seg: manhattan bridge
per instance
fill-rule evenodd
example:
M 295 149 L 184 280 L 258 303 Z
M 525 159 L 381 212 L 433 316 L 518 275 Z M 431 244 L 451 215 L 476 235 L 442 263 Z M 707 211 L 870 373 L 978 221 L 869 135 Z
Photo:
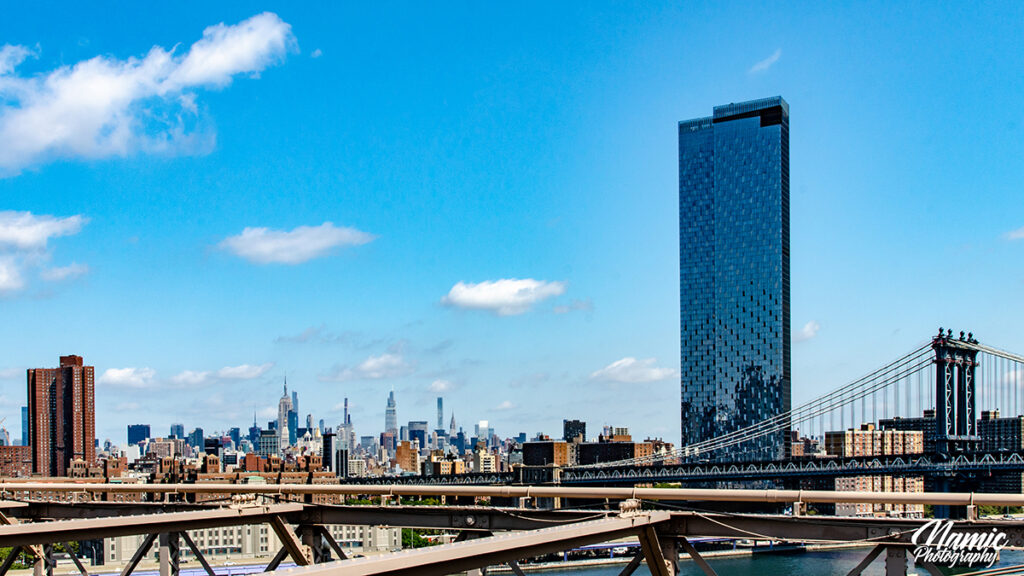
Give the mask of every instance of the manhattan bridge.
M 1017 447 L 992 446 L 979 435 L 979 416 L 1013 418 L 1024 413 L 1024 357 L 980 342 L 971 334 L 941 329 L 935 337 L 880 368 L 790 410 L 741 429 L 667 452 L 633 459 L 556 469 L 524 467 L 515 472 L 354 479 L 350 481 L 372 484 L 548 484 L 606 486 L 657 483 L 694 484 L 732 482 L 761 482 L 791 488 L 829 488 L 836 477 L 869 475 L 924 476 L 930 491 L 986 490 L 986 481 L 1016 475 L 1018 484 L 1024 469 L 1024 450 L 1020 444 L 1022 424 L 1017 420 Z M 925 448 L 918 453 L 880 455 L 824 457 L 813 455 L 752 459 L 743 457 L 743 448 L 762 438 L 783 435 L 812 439 L 823 444 L 827 432 L 855 429 L 868 422 L 885 428 L 923 431 Z

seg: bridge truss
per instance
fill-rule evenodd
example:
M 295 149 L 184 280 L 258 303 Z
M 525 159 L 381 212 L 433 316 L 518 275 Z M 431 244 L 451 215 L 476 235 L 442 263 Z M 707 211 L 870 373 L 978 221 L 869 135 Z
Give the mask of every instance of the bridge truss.
M 130 534 L 148 535 L 120 574 L 128 576 L 154 545 L 159 551 L 161 576 L 179 576 L 182 546 L 190 547 L 209 576 L 217 575 L 188 534 L 190 530 L 260 523 L 269 523 L 282 539 L 283 547 L 268 563 L 267 570 L 273 572 L 289 557 L 298 567 L 287 570 L 288 576 L 441 575 L 464 571 L 477 574 L 491 564 L 507 564 L 515 574 L 523 574 L 519 562 L 542 554 L 633 536 L 640 542 L 640 550 L 619 574 L 630 575 L 644 562 L 653 575 L 678 575 L 679 561 L 687 556 L 708 576 L 716 571 L 693 545 L 695 538 L 737 538 L 785 542 L 854 543 L 869 547 L 868 555 L 850 574 L 859 574 L 883 553 L 886 575 L 905 575 L 913 553 L 912 536 L 927 520 L 880 518 L 844 518 L 800 515 L 805 503 L 839 502 L 1024 505 L 1024 495 L 844 493 L 804 491 L 649 489 L 623 488 L 396 486 L 357 487 L 330 485 L 180 485 L 120 486 L 116 492 L 146 491 L 156 495 L 181 494 L 180 490 L 264 496 L 350 493 L 361 488 L 370 494 L 511 496 L 580 498 L 593 497 L 621 502 L 616 510 L 556 510 L 531 508 L 525 499 L 516 507 L 337 506 L 295 502 L 280 504 L 212 504 L 24 501 L 9 499 L 29 489 L 38 495 L 40 485 L 6 483 L 0 489 L 9 498 L 0 502 L 0 546 L 14 549 L 0 568 L 0 576 L 5 576 L 19 550 L 36 556 L 36 574 L 50 576 L 54 567 L 54 545 L 76 541 Z M 348 558 L 323 526 L 340 523 L 442 529 L 460 532 L 454 543 L 366 558 Z M 656 507 L 663 502 L 768 502 L 792 504 L 796 515 L 725 514 L 690 510 L 642 510 L 641 503 Z M 1008 547 L 1024 547 L 1024 521 L 976 520 L 954 523 L 954 529 L 982 532 L 998 531 L 1006 534 Z M 98 496 L 108 494 L 112 486 L 104 484 L 47 485 L 48 495 L 77 493 Z M 936 567 L 923 561 L 917 565 L 931 574 L 941 574 Z M 88 569 L 76 559 L 81 576 L 88 576 Z

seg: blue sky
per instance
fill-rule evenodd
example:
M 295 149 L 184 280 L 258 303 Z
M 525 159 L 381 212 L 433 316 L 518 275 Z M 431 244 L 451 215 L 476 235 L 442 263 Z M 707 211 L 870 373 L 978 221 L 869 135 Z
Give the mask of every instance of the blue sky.
M 984 343 L 1023 351 L 1024 171 L 1024 8 L 1018 3 L 940 6 L 932 3 L 778 4 L 760 11 L 744 3 L 593 3 L 419 6 L 270 3 L 14 7 L 0 21 L 0 387 L 0 413 L 14 437 L 20 436 L 18 408 L 25 400 L 24 368 L 55 365 L 60 354 L 80 354 L 97 369 L 97 436 L 123 441 L 126 423 L 151 423 L 159 434 L 173 421 L 214 431 L 271 419 L 284 376 L 300 394 L 300 411 L 337 424 L 343 397 L 350 397 L 357 434 L 379 433 L 388 390 L 395 388 L 400 421 L 433 419 L 439 391 L 464 427 L 487 418 L 500 434 L 560 432 L 562 418 L 584 418 L 594 433 L 605 423 L 679 441 L 677 121 L 710 114 L 713 105 L 781 94 L 791 107 L 793 387 L 796 402 L 876 368 L 927 339 L 939 325 L 974 331 Z

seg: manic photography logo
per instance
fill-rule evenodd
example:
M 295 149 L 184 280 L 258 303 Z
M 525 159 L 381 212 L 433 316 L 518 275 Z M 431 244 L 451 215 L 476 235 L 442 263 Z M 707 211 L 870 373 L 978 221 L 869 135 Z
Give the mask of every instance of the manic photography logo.
M 911 541 L 914 546 L 913 555 L 919 562 L 927 562 L 937 565 L 949 567 L 967 567 L 983 565 L 990 568 L 999 557 L 1000 552 L 1008 543 L 1008 535 L 994 527 L 989 531 L 954 531 L 955 522 L 951 520 L 934 519 L 923 525 L 914 532 Z

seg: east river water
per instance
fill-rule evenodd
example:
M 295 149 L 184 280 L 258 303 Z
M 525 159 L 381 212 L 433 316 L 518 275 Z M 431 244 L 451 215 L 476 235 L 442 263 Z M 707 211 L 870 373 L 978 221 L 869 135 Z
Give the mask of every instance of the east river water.
M 784 555 L 768 555 L 744 556 L 708 559 L 709 563 L 720 576 L 794 576 L 800 574 L 831 576 L 844 576 L 863 559 L 870 549 L 865 548 L 801 553 Z M 624 565 L 610 566 L 533 572 L 539 576 L 617 576 Z M 1010 566 L 1024 564 L 1024 550 L 1003 550 L 999 561 L 994 566 Z M 704 576 L 694 562 L 684 561 L 680 563 L 680 574 L 687 576 Z M 869 575 L 884 574 L 884 553 L 864 573 Z M 908 574 L 928 575 L 924 569 L 909 566 Z M 651 574 L 644 564 L 633 574 L 644 576 Z M 984 567 L 976 567 L 965 571 L 976 571 Z

